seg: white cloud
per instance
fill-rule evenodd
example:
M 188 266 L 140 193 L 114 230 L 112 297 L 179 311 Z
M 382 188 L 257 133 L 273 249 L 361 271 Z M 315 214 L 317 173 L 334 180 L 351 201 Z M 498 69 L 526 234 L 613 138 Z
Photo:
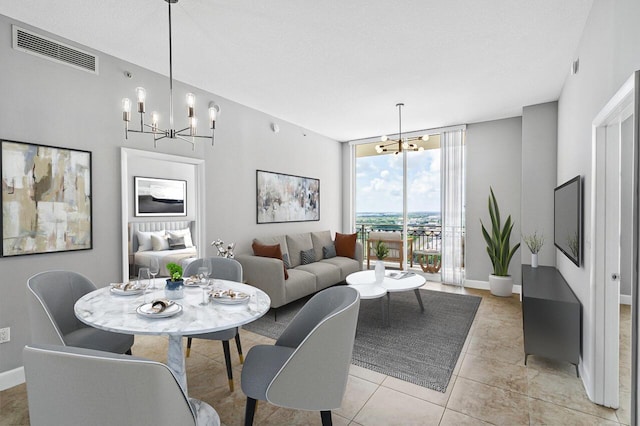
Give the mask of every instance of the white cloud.
M 380 172 L 380 176 L 383 178 L 385 178 L 389 176 L 390 172 L 387 170 L 382 170 L 384 171 Z

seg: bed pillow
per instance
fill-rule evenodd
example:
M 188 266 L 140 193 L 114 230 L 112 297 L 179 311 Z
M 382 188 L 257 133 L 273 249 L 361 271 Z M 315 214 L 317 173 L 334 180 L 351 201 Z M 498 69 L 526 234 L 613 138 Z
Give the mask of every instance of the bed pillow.
M 282 254 L 281 249 L 279 244 L 271 245 L 263 245 L 258 243 L 254 241 L 252 245 L 253 253 L 257 256 L 274 258 L 282 260 Z M 283 261 L 283 267 L 285 280 L 287 280 L 289 276 Z
M 163 235 L 164 236 L 153 235 L 152 233 L 151 238 L 151 240 L 153 251 L 156 251 L 169 250 L 169 244 L 167 236 Z
M 186 248 L 185 243 L 184 237 L 180 237 L 176 238 L 168 237 L 169 250 L 173 250 L 184 249 Z
M 147 251 L 151 251 L 153 248 L 151 240 L 151 235 L 161 236 L 165 236 L 165 230 L 159 231 L 136 231 L 136 234 L 138 242 L 138 252 Z
M 191 232 L 190 228 L 184 228 L 186 229 L 178 230 L 172 230 L 168 231 L 169 237 L 174 238 L 184 237 L 184 243 L 186 248 L 189 248 L 194 246 L 192 240 Z

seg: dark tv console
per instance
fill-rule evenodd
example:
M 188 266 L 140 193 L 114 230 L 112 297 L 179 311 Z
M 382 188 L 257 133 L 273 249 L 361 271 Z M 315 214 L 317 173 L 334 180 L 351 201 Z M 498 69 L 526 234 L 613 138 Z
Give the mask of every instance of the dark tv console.
M 582 315 L 580 302 L 558 270 L 554 267 L 542 266 L 533 269 L 530 265 L 522 265 L 522 299 L 525 365 L 529 355 L 536 355 L 556 360 L 567 361 L 575 365 L 577 374 L 579 378 L 578 366 L 581 350 Z

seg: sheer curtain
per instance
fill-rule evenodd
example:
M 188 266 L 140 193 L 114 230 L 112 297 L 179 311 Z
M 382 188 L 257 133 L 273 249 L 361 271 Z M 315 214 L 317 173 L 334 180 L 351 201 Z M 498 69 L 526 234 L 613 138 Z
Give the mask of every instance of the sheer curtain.
M 444 131 L 441 135 L 441 185 L 442 219 L 442 265 L 441 270 L 443 283 L 458 285 L 462 286 L 464 282 L 464 250 L 465 228 L 465 149 L 464 145 L 465 133 L 464 129 Z

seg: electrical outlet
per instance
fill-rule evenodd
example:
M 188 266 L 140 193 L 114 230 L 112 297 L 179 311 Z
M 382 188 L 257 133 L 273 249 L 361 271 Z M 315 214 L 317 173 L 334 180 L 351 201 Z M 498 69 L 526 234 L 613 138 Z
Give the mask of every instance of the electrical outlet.
M 5 327 L 7 328 L 1 328 L 0 331 L 0 343 L 5 343 L 10 341 L 10 327 Z

